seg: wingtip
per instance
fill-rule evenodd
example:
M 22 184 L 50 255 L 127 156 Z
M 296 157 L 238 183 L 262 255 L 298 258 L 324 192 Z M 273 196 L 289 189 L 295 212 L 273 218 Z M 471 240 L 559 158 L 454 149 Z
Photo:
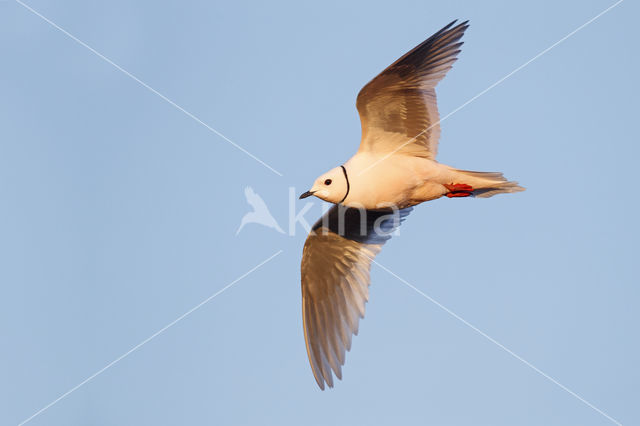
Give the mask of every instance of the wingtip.
M 465 26 L 469 26 L 469 24 L 470 20 L 465 20 L 459 23 L 458 24 L 459 19 L 454 19 L 454 20 L 447 24 L 443 29 L 447 29 L 456 24 L 457 23 L 458 23 L 457 27 Z
M 470 25 L 468 20 L 458 23 L 457 19 L 445 27 L 444 30 L 448 30 L 452 32 L 455 32 L 460 31 L 464 33 L 468 28 Z M 451 28 L 452 24 L 453 24 L 456 23 L 458 24 L 454 26 L 456 27 Z
M 445 34 L 460 33 L 464 34 L 464 32 L 468 29 L 469 25 L 469 19 L 459 23 L 457 18 L 446 25 L 431 37 L 436 37 Z
M 455 27 L 455 30 L 458 30 L 463 32 L 465 31 L 469 28 L 470 24 L 469 25 L 469 20 L 464 20 L 466 21 L 462 22 Z

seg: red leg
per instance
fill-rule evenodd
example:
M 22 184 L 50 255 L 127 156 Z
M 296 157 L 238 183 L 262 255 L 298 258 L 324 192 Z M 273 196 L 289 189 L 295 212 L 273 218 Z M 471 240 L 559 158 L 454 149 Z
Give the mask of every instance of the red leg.
M 472 186 L 465 184 L 445 184 L 444 186 L 450 191 L 445 195 L 450 198 L 459 197 L 466 197 L 470 196 L 473 190 Z

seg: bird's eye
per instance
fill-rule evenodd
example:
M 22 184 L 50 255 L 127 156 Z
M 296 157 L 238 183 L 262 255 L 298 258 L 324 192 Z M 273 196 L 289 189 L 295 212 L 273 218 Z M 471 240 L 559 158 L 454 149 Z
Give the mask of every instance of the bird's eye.
M 331 179 L 326 179 L 324 182 L 324 184 L 328 186 L 329 185 L 333 182 L 332 181 Z

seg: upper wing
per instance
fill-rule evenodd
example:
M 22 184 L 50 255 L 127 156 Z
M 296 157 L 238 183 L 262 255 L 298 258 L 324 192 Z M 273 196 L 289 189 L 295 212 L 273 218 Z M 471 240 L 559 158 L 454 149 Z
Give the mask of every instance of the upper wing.
M 362 128 L 362 136 L 360 151 L 372 151 L 382 153 L 393 153 L 398 151 L 412 155 L 435 159 L 440 131 L 435 89 L 437 84 L 451 68 L 463 43 L 459 41 L 468 27 L 468 20 L 452 28 L 456 21 L 453 21 L 392 64 L 366 85 L 358 94 L 356 105 L 360 116 Z
M 364 317 L 366 303 L 368 299 L 369 273 L 371 262 L 390 235 L 410 212 L 412 208 L 396 211 L 363 211 L 335 204 L 314 226 L 304 245 L 301 269 L 303 326 L 307 351 L 314 377 L 322 390 L 326 383 L 333 388 L 333 373 L 341 379 L 341 367 L 345 361 L 345 352 L 350 350 L 352 335 L 357 334 L 359 319 Z

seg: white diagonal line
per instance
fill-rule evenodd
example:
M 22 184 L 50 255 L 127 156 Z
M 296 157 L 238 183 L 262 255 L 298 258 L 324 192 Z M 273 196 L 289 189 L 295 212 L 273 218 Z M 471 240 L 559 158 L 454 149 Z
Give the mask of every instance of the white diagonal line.
M 18 426 L 24 425 L 87 383 L 131 354 L 150 341 L 213 299 L 247 276 L 279 255 L 284 250 L 280 250 L 263 261 L 210 296 L 203 301 L 186 312 L 150 336 L 139 343 L 123 354 L 118 357 L 102 368 L 91 375 L 81 382 L 76 385 L 42 408 L 29 417 L 21 422 Z
M 515 358 L 523 363 L 562 389 L 605 417 L 609 420 L 618 425 L 622 426 L 622 424 L 589 402 L 579 395 L 556 380 L 514 352 L 461 317 L 442 304 L 425 293 L 370 257 L 369 258 L 371 261 L 425 298 L 455 318 L 499 347 Z
M 360 172 L 359 176 L 365 172 L 391 156 L 407 145 L 411 143 L 430 129 L 438 125 L 450 117 L 512 76 L 545 54 L 578 32 L 623 2 L 625 0 L 618 0 L 618 1 L 569 33 L 562 38 L 533 57 L 480 92 L 452 111 L 436 122 L 425 129 L 417 135 L 370 165 Z
M 19 4 L 82 46 L 86 48 L 96 55 L 159 97 L 168 103 L 223 139 L 279 176 L 284 175 L 245 149 L 205 122 L 150 86 L 99 52 L 67 31 L 20 0 L 14 0 Z

